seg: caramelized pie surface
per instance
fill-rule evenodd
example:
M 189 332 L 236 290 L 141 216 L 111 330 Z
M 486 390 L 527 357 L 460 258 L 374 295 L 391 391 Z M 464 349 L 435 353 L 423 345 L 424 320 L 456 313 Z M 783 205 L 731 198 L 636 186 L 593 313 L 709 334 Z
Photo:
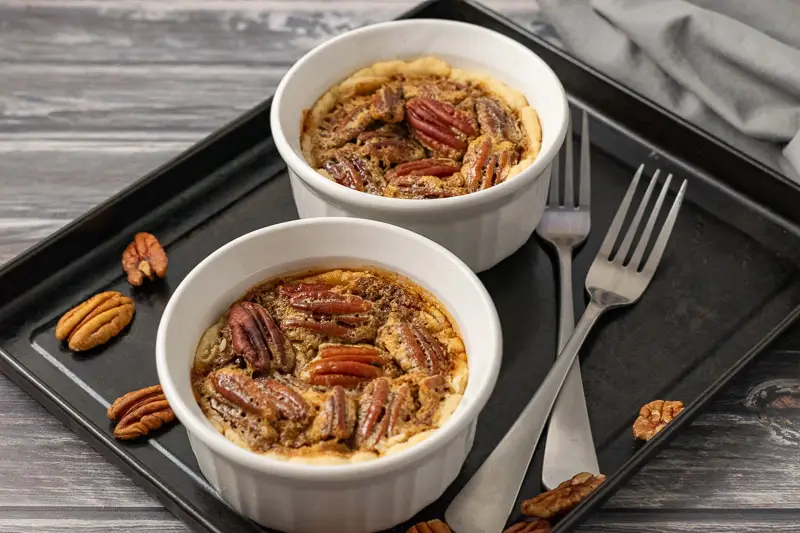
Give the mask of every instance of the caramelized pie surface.
M 201 409 L 216 428 L 230 440 L 246 449 L 287 460 L 318 463 L 343 463 L 370 459 L 395 452 L 422 440 L 447 420 L 460 400 L 468 379 L 467 359 L 463 343 L 445 309 L 430 294 L 402 277 L 376 269 L 335 270 L 274 279 L 255 287 L 231 307 L 203 336 L 197 348 L 192 374 L 193 389 Z
M 523 94 L 490 77 L 454 68 L 440 59 L 428 57 L 410 61 L 390 61 L 378 63 L 355 73 L 321 97 L 303 118 L 301 144 L 304 157 L 318 172 L 343 186 L 368 193 L 390 197 L 416 199 L 457 196 L 486 189 L 509 179 L 526 168 L 535 160 L 541 145 L 541 129 L 537 113 L 528 103 Z

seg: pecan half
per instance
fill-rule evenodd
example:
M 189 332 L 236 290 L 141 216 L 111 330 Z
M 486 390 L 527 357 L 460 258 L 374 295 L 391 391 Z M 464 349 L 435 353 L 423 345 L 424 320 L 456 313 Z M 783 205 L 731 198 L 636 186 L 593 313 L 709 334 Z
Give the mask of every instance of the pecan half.
M 411 398 L 407 387 L 402 386 L 395 392 L 391 392 L 387 378 L 377 378 L 368 384 L 362 396 L 359 409 L 359 427 L 356 437 L 357 445 L 368 448 L 375 448 L 382 439 L 393 435 L 410 410 Z
M 295 363 L 295 353 L 291 343 L 277 325 L 265 308 L 255 303 L 245 301 L 233 305 L 229 313 L 228 322 L 231 331 L 232 345 L 235 352 L 243 356 L 253 369 L 267 371 L 272 368 L 285 373 L 291 372 Z
M 320 416 L 321 426 L 321 435 L 323 439 L 347 440 L 352 436 L 356 422 L 356 405 L 355 400 L 347 395 L 343 387 L 339 386 L 334 386 L 326 401 L 324 402 Z
M 420 144 L 406 136 L 401 129 L 395 126 L 390 126 L 364 132 L 357 137 L 362 149 L 362 153 L 379 161 L 385 165 L 389 165 L 422 159 L 425 155 L 425 150 Z
M 446 354 L 442 346 L 430 333 L 427 328 L 410 324 L 395 317 L 390 317 L 379 332 L 378 342 L 395 360 L 406 373 L 416 369 L 432 376 L 446 373 Z
M 396 123 L 402 121 L 404 117 L 404 102 L 401 88 L 388 85 L 384 85 L 373 94 L 370 111 L 373 119 L 382 121 L 388 123 Z
M 256 418 L 252 417 L 245 411 L 238 406 L 216 397 L 209 398 L 208 405 L 221 419 L 225 423 L 242 437 L 252 449 L 265 449 L 279 438 L 277 432 L 266 417 Z M 272 421 L 276 416 L 273 409 Z
M 153 431 L 174 420 L 175 416 L 167 401 L 160 384 L 128 393 L 117 399 L 110 405 L 107 411 L 108 418 L 117 422 L 114 432 L 115 439 L 123 440 L 131 440 L 144 436 Z
M 134 303 L 130 298 L 115 291 L 108 291 L 96 295 L 70 310 L 61 317 L 56 326 L 55 334 L 57 339 L 61 341 L 67 340 L 69 348 L 74 351 L 85 351 L 105 343 L 118 334 L 131 322 L 134 314 Z
M 323 167 L 333 180 L 346 187 L 359 191 L 364 192 L 367 186 L 373 178 L 373 174 L 366 160 L 357 156 L 343 156 L 335 160 L 331 160 L 326 162 Z
M 535 519 L 532 521 L 526 521 L 515 524 L 503 531 L 503 533 L 551 533 L 551 527 L 549 522 L 541 519 Z
M 495 145 L 490 136 L 483 136 L 472 142 L 464 157 L 464 162 L 461 170 L 469 190 L 473 192 L 486 189 L 494 185 L 501 183 L 506 179 L 511 168 L 517 163 L 518 157 L 513 145 L 507 141 Z
M 655 400 L 643 405 L 639 412 L 639 416 L 633 424 L 633 434 L 634 438 L 646 441 L 650 440 L 680 413 L 684 408 L 683 402 L 677 401 Z
M 274 420 L 276 416 L 275 407 L 271 399 L 249 375 L 232 370 L 221 369 L 214 374 L 213 379 L 214 388 L 224 399 L 240 408 L 244 411 L 261 417 L 268 420 Z
M 267 396 L 277 407 L 279 412 L 284 418 L 294 421 L 304 421 L 308 418 L 310 411 L 309 405 L 301 395 L 291 388 L 284 384 L 272 379 L 268 379 L 259 382 L 263 385 L 263 389 Z
M 454 159 L 460 158 L 466 150 L 468 141 L 477 135 L 478 131 L 474 119 L 462 110 L 457 109 L 451 104 L 425 97 L 420 97 L 409 100 L 406 105 L 407 111 L 407 120 L 412 129 L 415 136 L 425 147 L 437 154 Z
M 127 275 L 128 282 L 134 286 L 141 286 L 145 278 L 152 280 L 156 278 L 164 278 L 167 272 L 168 262 L 166 253 L 156 237 L 149 233 L 141 232 L 135 235 L 133 240 L 122 254 L 122 266 Z
M 297 316 L 290 316 L 282 321 L 282 327 L 287 328 L 298 328 L 307 330 L 329 337 L 339 339 L 348 338 L 352 330 L 347 326 L 328 320 L 317 321 Z
M 308 364 L 304 369 L 308 382 L 314 385 L 352 387 L 371 380 L 381 375 L 381 368 L 383 361 L 376 349 L 370 346 L 330 345 L 320 346 L 318 359 Z
M 385 177 L 388 181 L 392 181 L 399 177 L 414 176 L 425 176 L 448 177 L 460 170 L 459 163 L 450 159 L 438 158 L 429 158 L 416 161 L 409 162 L 398 165 L 388 172 Z
M 407 533 L 452 533 L 452 531 L 447 524 L 438 519 L 435 519 L 430 521 L 417 523 L 409 529 L 408 528 Z
M 531 499 L 523 501 L 521 506 L 523 515 L 545 519 L 549 519 L 561 516 L 569 512 L 575 507 L 604 481 L 606 476 L 601 474 L 597 476 L 584 472 L 576 475 L 560 484 L 554 489 L 541 494 Z
M 309 291 L 300 291 L 290 296 L 289 301 L 290 305 L 294 308 L 320 314 L 333 315 L 354 314 L 367 312 L 372 309 L 372 303 L 355 295 L 345 294 L 338 293 L 330 290 L 313 290 Z
M 475 106 L 478 121 L 482 133 L 489 135 L 498 141 L 509 141 L 513 143 L 518 143 L 521 139 L 521 133 L 515 121 L 506 111 L 500 103 L 491 98 L 484 97 L 476 99 Z

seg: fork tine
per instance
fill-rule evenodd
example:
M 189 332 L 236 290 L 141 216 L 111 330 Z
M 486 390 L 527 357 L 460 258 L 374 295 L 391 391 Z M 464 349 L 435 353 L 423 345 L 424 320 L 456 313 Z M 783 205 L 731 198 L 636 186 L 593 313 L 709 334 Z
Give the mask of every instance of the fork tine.
M 639 167 L 629 187 L 607 232 L 598 254 L 598 257 L 603 257 L 608 260 L 619 233 L 624 220 L 643 171 L 644 166 L 642 163 Z
M 656 170 L 646 190 L 632 221 L 629 226 L 622 243 L 616 254 L 614 261 L 620 265 L 624 264 L 625 260 L 642 218 L 659 175 L 660 170 Z
M 565 152 L 565 158 L 564 187 L 564 195 L 562 204 L 567 207 L 571 207 L 575 205 L 574 196 L 574 187 L 573 182 L 574 178 L 573 169 L 573 143 L 572 122 L 570 119 L 565 140 L 566 149 Z
M 561 153 L 559 151 L 554 158 L 552 163 L 550 183 L 548 202 L 548 205 L 553 206 L 559 206 L 559 186 L 561 179 L 560 174 L 559 161 Z
M 651 214 L 640 239 L 640 242 L 635 251 L 630 262 L 631 266 L 638 270 L 644 254 L 646 246 L 649 241 L 662 205 L 672 178 L 672 174 L 669 174 L 661 190 Z
M 653 275 L 659 263 L 665 249 L 675 223 L 684 197 L 688 181 L 684 180 L 675 199 L 661 230 L 654 245 L 651 253 L 643 269 L 643 274 L 651 276 Z
M 581 150 L 580 157 L 580 176 L 579 207 L 589 208 L 591 198 L 590 179 L 590 151 L 588 114 L 584 111 L 582 115 Z

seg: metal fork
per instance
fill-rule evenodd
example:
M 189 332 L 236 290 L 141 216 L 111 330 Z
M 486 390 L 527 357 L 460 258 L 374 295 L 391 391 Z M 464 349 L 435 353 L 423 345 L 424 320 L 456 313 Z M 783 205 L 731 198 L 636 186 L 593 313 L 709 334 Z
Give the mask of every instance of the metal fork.
M 584 242 L 590 231 L 590 150 L 588 117 L 585 111 L 582 115 L 578 202 L 576 206 L 574 196 L 572 127 L 569 128 L 565 143 L 563 172 L 559 172 L 558 158 L 554 159 L 548 202 L 537 231 L 540 237 L 555 248 L 559 266 L 559 328 L 557 352 L 561 351 L 571 335 L 575 324 L 572 283 L 572 251 Z M 571 368 L 552 411 L 546 437 L 542 477 L 543 484 L 549 490 L 578 472 L 600 473 L 585 400 L 579 362 L 577 360 Z M 560 200 L 559 192 L 563 187 L 564 193 Z
M 616 214 L 586 278 L 586 287 L 590 300 L 573 333 L 537 391 L 510 430 L 472 478 L 451 503 L 445 514 L 446 520 L 452 529 L 461 533 L 496 533 L 502 530 L 512 510 L 534 451 L 555 401 L 580 348 L 597 319 L 607 310 L 632 304 L 639 300 L 652 278 L 663 254 L 680 209 L 686 188 L 686 180 L 682 184 L 647 257 L 645 254 L 672 177 L 666 179 L 630 259 L 626 260 L 657 181 L 658 170 L 654 175 L 637 210 L 628 226 L 618 250 L 612 254 L 643 171 L 643 164 L 638 170 Z

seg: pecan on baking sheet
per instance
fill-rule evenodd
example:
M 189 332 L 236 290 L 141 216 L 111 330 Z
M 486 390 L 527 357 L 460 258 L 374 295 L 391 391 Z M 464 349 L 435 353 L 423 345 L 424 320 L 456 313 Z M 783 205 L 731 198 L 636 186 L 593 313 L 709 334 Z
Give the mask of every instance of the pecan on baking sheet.
M 168 403 L 160 385 L 156 385 L 128 393 L 117 399 L 108 407 L 107 414 L 109 419 L 117 422 L 114 432 L 115 439 L 123 440 L 132 440 L 149 434 L 175 419 L 175 415 Z
M 606 476 L 601 474 L 596 476 L 586 472 L 582 472 L 559 484 L 556 488 L 541 494 L 531 499 L 523 501 L 521 507 L 523 515 L 545 519 L 551 519 L 565 515 L 575 507 L 593 491 L 605 480 Z
M 70 351 L 86 351 L 105 343 L 118 334 L 130 323 L 133 317 L 135 307 L 133 302 L 130 298 L 115 291 L 107 291 L 96 295 L 73 308 L 63 315 L 57 323 L 55 333 L 57 340 L 66 341 Z
M 642 406 L 639 412 L 639 416 L 633 424 L 633 436 L 637 439 L 647 441 L 651 439 L 679 414 L 684 408 L 683 402 L 678 401 L 654 400 Z
M 153 280 L 157 278 L 164 278 L 167 272 L 168 264 L 167 256 L 162 246 L 154 235 L 144 232 L 140 232 L 135 235 L 133 240 L 123 252 L 121 262 L 129 283 L 134 286 L 141 286 L 145 279 Z

